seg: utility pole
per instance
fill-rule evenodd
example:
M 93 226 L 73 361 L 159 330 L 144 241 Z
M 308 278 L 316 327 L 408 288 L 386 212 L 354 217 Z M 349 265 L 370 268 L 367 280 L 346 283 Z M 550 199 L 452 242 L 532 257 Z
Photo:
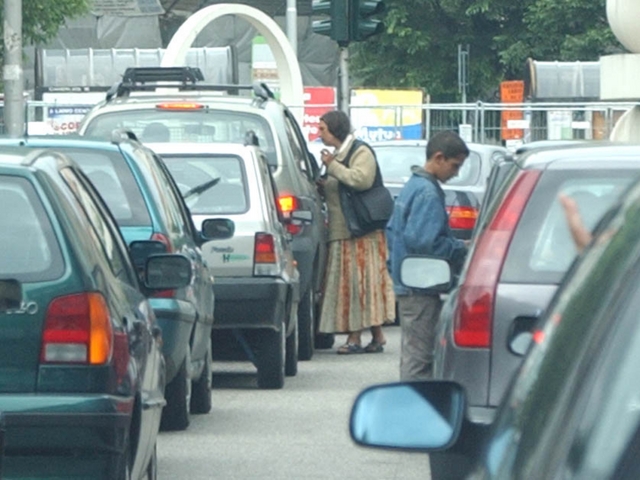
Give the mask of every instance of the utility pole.
M 470 46 L 466 45 L 464 49 L 462 44 L 458 44 L 458 79 L 459 93 L 461 93 L 461 101 L 463 104 L 467 104 L 467 88 L 469 84 L 468 77 L 469 54 Z M 462 110 L 462 123 L 467 124 L 467 114 L 466 110 Z
M 297 56 L 297 0 L 287 0 L 286 5 L 286 33 L 292 47 Z
M 11 138 L 21 137 L 24 133 L 25 114 L 24 101 L 24 79 L 22 65 L 22 0 L 4 0 L 4 62 L 3 71 L 4 93 L 4 117 L 5 131 Z
M 350 97 L 348 59 L 349 59 L 348 50 L 348 46 L 341 46 L 339 52 L 340 52 L 339 61 L 339 89 L 338 108 L 349 116 L 349 111 Z

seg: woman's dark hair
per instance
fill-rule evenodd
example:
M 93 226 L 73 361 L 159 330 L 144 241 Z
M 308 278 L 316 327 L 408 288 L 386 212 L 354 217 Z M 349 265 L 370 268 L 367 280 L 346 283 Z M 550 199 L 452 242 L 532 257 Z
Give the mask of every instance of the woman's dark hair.
M 446 159 L 459 157 L 463 155 L 466 157 L 469 155 L 469 150 L 465 143 L 457 133 L 452 131 L 442 131 L 433 135 L 429 140 L 426 149 L 427 160 L 429 159 L 439 151 L 443 153 Z
M 348 116 L 344 112 L 337 110 L 327 112 L 320 117 L 320 120 L 325 123 L 329 132 L 335 137 L 342 142 L 351 132 L 351 124 Z

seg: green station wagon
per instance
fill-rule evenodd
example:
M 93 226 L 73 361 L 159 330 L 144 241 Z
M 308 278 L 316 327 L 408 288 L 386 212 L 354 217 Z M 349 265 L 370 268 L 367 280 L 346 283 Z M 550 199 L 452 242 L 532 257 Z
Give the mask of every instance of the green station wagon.
M 165 372 L 160 346 L 161 331 L 146 296 L 162 289 L 183 287 L 191 281 L 191 265 L 182 254 L 149 255 L 156 242 L 137 242 L 131 250 L 147 259 L 139 273 L 107 208 L 79 167 L 65 156 L 52 151 L 0 148 L 0 347 L 0 430 L 3 442 L 0 460 L 2 478 L 110 479 L 157 478 L 156 440 L 164 400 Z

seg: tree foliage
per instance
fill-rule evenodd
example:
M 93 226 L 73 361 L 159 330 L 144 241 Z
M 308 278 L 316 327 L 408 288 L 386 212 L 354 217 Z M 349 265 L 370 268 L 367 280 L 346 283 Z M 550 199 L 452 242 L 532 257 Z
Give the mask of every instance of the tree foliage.
M 596 61 L 601 55 L 622 50 L 606 21 L 606 0 L 385 0 L 387 11 L 384 17 L 385 33 L 351 46 L 351 75 L 361 84 L 369 86 L 422 87 L 437 101 L 458 101 L 458 44 L 470 46 L 468 99 L 494 99 L 501 80 L 523 78 L 527 59 L 569 61 Z
M 24 0 L 22 3 L 22 9 L 23 25 L 22 32 L 24 45 L 32 44 L 36 45 L 47 42 L 55 37 L 60 27 L 65 23 L 66 19 L 76 17 L 89 12 L 89 0 Z M 4 1 L 0 0 L 0 30 L 3 31 L 4 19 Z

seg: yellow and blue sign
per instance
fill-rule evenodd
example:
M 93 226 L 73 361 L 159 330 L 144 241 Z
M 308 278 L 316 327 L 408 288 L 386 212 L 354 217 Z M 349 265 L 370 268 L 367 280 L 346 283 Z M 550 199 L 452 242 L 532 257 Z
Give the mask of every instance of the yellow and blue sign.
M 368 142 L 403 139 L 418 139 L 423 138 L 423 111 L 422 107 L 424 94 L 422 90 L 353 89 L 351 93 L 350 110 L 350 117 L 357 137 Z

